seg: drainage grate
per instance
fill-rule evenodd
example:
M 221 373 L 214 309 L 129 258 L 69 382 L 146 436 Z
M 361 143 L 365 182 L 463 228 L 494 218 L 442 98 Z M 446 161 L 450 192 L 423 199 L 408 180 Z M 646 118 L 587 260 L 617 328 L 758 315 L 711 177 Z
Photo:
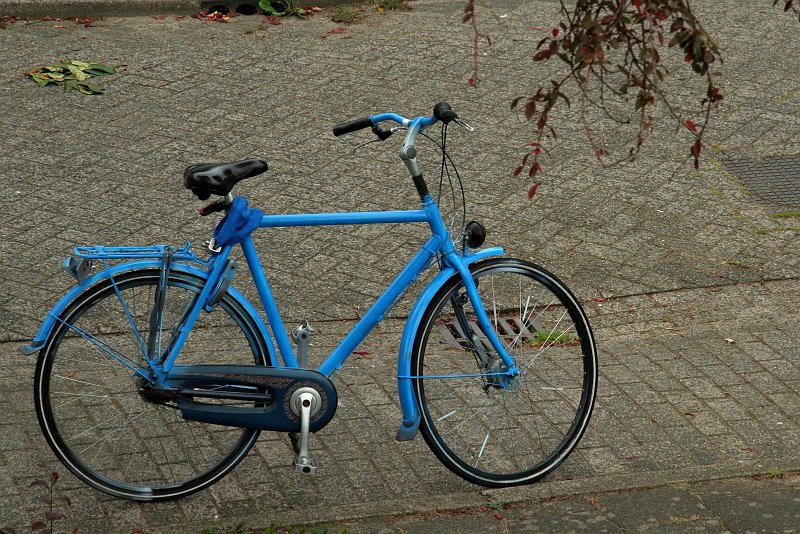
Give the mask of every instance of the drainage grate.
M 767 158 L 762 160 L 744 159 L 723 161 L 724 166 L 737 177 L 764 203 L 773 211 L 780 211 L 790 208 L 800 208 L 800 156 L 793 157 Z
M 517 316 L 499 316 L 496 321 L 496 328 L 501 339 L 509 345 L 513 342 L 521 344 L 533 339 L 536 331 L 541 329 L 541 325 L 537 328 L 527 320 L 524 324 Z M 457 322 L 447 319 L 437 321 L 438 329 L 444 343 L 458 348 L 467 348 L 469 343 L 464 333 Z M 478 325 L 476 318 L 470 318 L 468 321 L 472 329 L 478 336 L 485 349 L 489 351 L 493 350 L 487 337 Z

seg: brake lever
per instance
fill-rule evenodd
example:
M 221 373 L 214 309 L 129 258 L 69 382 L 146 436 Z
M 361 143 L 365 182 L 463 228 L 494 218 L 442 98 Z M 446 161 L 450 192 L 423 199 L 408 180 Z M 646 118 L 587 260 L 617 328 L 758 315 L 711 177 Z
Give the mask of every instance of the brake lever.
M 379 126 L 373 126 L 372 131 L 379 139 L 379 140 L 383 141 L 387 139 L 394 133 L 394 129 L 390 129 L 388 130 L 384 129 Z
M 372 130 L 378 138 L 367 141 L 356 146 L 351 152 L 351 157 L 355 156 L 358 150 L 370 144 L 384 141 L 394 133 L 399 130 L 404 130 L 408 128 L 400 126 L 393 127 L 388 130 L 373 126 Z

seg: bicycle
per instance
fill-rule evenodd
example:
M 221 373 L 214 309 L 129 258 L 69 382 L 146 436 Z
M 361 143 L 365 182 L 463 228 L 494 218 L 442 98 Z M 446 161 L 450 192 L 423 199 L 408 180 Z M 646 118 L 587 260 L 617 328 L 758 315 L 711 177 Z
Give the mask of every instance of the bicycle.
M 420 430 L 429 448 L 454 474 L 481 486 L 500 487 L 531 483 L 554 471 L 575 448 L 588 424 L 596 394 L 597 354 L 589 323 L 579 301 L 552 273 L 530 262 L 503 257 L 502 247 L 479 249 L 486 235 L 482 223 L 461 224 L 454 240 L 423 177 L 417 158 L 416 139 L 427 127 L 442 122 L 442 180 L 453 168 L 464 196 L 462 183 L 446 151 L 446 131 L 451 123 L 473 130 L 443 101 L 434 107 L 433 115 L 409 119 L 394 113 L 372 115 L 333 127 L 336 137 L 370 127 L 378 140 L 387 140 L 395 131 L 406 130 L 400 154 L 422 202 L 417 210 L 266 215 L 231 193 L 236 183 L 267 171 L 267 163 L 255 157 L 231 163 L 194 165 L 184 171 L 184 184 L 201 200 L 220 197 L 200 209 L 201 215 L 224 212 L 208 245 L 208 258 L 200 258 L 189 246 L 77 247 L 63 267 L 78 282 L 49 312 L 33 341 L 21 349 L 24 354 L 38 353 L 34 389 L 37 418 L 47 442 L 58 459 L 80 480 L 110 495 L 149 502 L 181 497 L 208 487 L 231 471 L 250 450 L 262 430 L 290 433 L 296 471 L 312 475 L 318 468 L 309 451 L 309 437 L 333 419 L 337 404 L 336 388 L 330 379 L 399 297 L 423 271 L 435 264 L 440 269 L 420 294 L 407 319 L 399 348 L 397 380 L 402 419 L 396 439 L 412 440 Z M 251 237 L 257 228 L 426 222 L 432 234 L 317 370 L 307 368 L 309 339 L 314 330 L 305 321 L 289 334 L 284 326 Z M 238 244 L 251 274 L 267 321 L 232 284 L 238 266 L 230 251 Z

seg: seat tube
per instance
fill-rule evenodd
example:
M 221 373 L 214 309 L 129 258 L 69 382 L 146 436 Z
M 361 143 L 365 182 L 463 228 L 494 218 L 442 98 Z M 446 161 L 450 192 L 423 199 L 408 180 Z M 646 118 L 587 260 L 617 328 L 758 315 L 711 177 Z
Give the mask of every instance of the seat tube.
M 279 349 L 284 365 L 288 367 L 298 367 L 289 337 L 285 329 L 259 259 L 252 238 L 249 236 L 242 241 L 241 246 L 267 318 L 271 330 Z

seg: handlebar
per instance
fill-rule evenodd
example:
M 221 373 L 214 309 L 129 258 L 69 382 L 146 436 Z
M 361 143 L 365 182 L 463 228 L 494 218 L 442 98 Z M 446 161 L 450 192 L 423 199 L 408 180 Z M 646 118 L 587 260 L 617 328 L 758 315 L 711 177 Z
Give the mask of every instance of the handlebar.
M 448 102 L 438 102 L 433 109 L 433 115 L 429 117 L 423 116 L 417 117 L 413 119 L 409 119 L 395 113 L 383 113 L 357 119 L 336 125 L 332 129 L 334 136 L 340 136 L 367 128 L 372 128 L 374 133 L 383 140 L 389 136 L 384 134 L 388 131 L 379 128 L 379 123 L 385 121 L 392 121 L 404 127 L 409 127 L 413 124 L 419 124 L 420 128 L 427 127 L 439 121 L 448 124 L 453 121 L 470 131 L 474 129 L 460 119 Z
M 410 119 L 394 113 L 383 113 L 357 119 L 334 126 L 333 133 L 336 137 L 370 127 L 379 140 L 386 140 L 396 130 L 380 128 L 380 123 L 384 121 L 392 121 L 407 129 L 403 144 L 399 152 L 399 156 L 406 166 L 411 176 L 420 198 L 424 201 L 429 192 L 418 163 L 415 142 L 418 134 L 425 128 L 434 124 L 439 121 L 446 125 L 452 121 L 471 132 L 475 130 L 462 120 L 458 116 L 447 102 L 439 102 L 434 107 L 432 117 L 422 116 Z M 442 146 L 443 158 L 447 157 Z
M 337 125 L 333 127 L 333 134 L 338 137 L 350 133 L 369 127 L 373 127 L 374 125 L 370 117 L 363 118 L 357 119 Z

